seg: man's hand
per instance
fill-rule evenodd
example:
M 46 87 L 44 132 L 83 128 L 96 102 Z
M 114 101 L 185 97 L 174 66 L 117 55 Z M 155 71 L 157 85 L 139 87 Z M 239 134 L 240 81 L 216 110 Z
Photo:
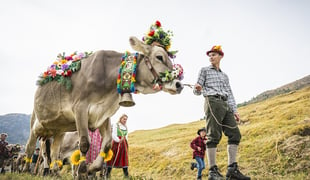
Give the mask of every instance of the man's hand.
M 197 147 L 198 151 L 201 151 L 201 148 L 199 147 Z
M 201 91 L 202 90 L 202 86 L 198 84 L 195 84 L 195 88 L 197 91 Z
M 237 122 L 241 121 L 240 120 L 240 116 L 238 112 L 235 112 L 234 115 Z

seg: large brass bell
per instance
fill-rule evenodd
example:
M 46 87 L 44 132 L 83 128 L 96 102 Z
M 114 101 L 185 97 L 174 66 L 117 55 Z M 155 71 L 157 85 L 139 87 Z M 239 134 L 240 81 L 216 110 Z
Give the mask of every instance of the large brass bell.
M 129 107 L 134 106 L 135 104 L 135 103 L 132 98 L 132 94 L 130 93 L 123 93 L 121 96 L 119 104 L 120 106 Z

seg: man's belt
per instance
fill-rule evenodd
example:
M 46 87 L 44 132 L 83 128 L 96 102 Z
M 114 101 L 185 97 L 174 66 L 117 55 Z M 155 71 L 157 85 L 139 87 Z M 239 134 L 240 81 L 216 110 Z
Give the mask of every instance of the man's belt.
M 208 95 L 208 97 L 212 97 L 225 101 L 227 101 L 227 97 L 225 96 L 223 96 L 218 94 L 216 95 Z

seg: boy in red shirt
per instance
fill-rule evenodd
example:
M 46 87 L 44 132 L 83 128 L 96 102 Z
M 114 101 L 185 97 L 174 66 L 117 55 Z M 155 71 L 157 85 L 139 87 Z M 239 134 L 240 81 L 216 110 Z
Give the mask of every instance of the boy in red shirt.
M 197 180 L 201 180 L 202 172 L 203 169 L 205 169 L 205 164 L 204 159 L 206 148 L 206 139 L 207 141 L 206 134 L 206 129 L 204 128 L 202 128 L 197 131 L 198 136 L 194 139 L 192 141 L 190 145 L 190 146 L 193 150 L 193 159 L 194 159 L 198 162 L 196 163 L 192 163 L 191 165 L 191 169 L 197 168 L 198 169 L 197 176 Z

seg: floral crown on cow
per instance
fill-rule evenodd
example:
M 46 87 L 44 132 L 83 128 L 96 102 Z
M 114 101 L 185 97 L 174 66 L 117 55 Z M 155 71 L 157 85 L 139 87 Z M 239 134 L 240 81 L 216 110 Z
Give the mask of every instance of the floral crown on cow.
M 163 47 L 167 52 L 170 58 L 175 58 L 176 54 L 179 51 L 169 51 L 169 50 L 171 46 L 171 37 L 173 36 L 173 32 L 169 30 L 166 33 L 163 29 L 160 22 L 158 21 L 155 22 L 155 23 L 150 26 L 149 30 L 145 36 L 142 39 L 146 44 L 151 45 L 155 45 Z

